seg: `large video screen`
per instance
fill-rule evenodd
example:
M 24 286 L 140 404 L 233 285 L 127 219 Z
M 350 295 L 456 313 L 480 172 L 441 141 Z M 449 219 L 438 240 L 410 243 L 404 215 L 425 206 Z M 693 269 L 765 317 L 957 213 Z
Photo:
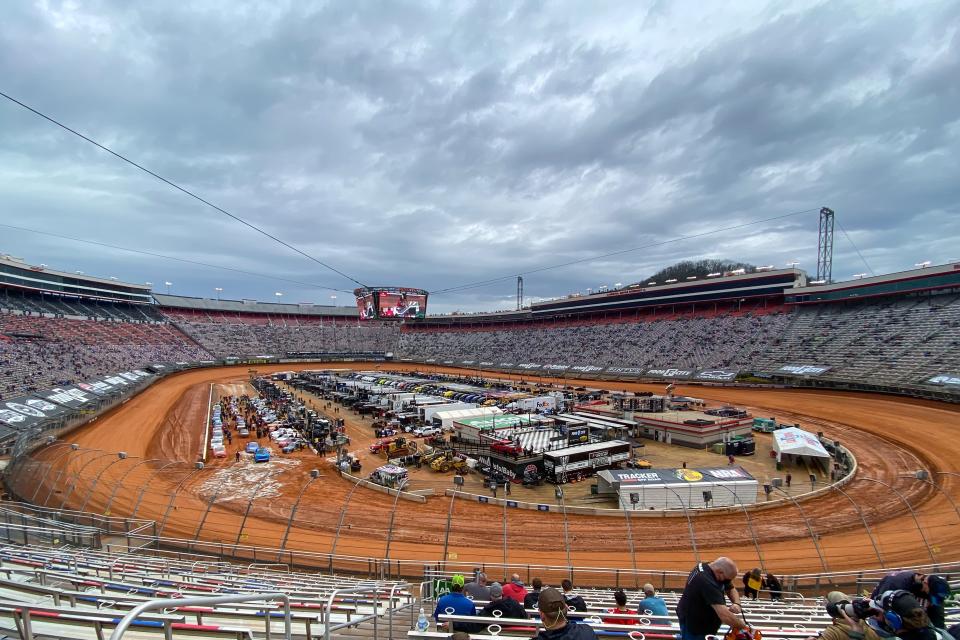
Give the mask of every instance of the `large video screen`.
M 360 319 L 366 320 L 375 319 L 377 318 L 375 294 L 372 292 L 367 292 L 367 293 L 356 298 L 357 305 Z
M 378 306 L 380 318 L 424 318 L 426 313 L 426 295 L 404 291 L 388 292 L 382 290 L 379 294 Z

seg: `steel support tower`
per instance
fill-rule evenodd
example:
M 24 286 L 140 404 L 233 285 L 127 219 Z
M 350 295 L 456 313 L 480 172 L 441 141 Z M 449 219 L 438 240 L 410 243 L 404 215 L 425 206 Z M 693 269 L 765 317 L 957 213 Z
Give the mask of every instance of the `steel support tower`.
M 817 280 L 832 283 L 832 265 L 834 233 L 834 211 L 824 206 L 820 211 L 818 247 L 817 272 Z

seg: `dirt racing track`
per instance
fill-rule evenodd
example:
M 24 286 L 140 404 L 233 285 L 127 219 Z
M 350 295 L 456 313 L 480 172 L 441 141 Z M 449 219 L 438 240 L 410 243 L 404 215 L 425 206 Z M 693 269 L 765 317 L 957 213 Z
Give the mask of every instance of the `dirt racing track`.
M 955 406 L 888 396 L 804 390 L 767 390 L 696 387 L 677 391 L 750 408 L 760 414 L 794 417 L 818 428 L 853 452 L 859 465 L 855 478 L 842 489 L 816 498 L 747 512 L 695 513 L 690 526 L 682 513 L 646 515 L 626 519 L 531 511 L 455 500 L 449 533 L 447 560 L 465 565 L 504 561 L 504 513 L 506 517 L 506 554 L 509 565 L 567 566 L 566 538 L 571 560 L 582 582 L 590 581 L 589 567 L 683 571 L 694 562 L 694 544 L 700 556 L 730 555 L 743 567 L 761 565 L 774 573 L 791 575 L 960 562 L 960 513 L 952 501 L 960 497 L 960 475 L 953 475 L 960 447 L 956 441 L 960 412 Z M 450 498 L 439 495 L 420 505 L 362 488 L 338 476 L 328 461 L 311 455 L 252 468 L 226 460 L 195 470 L 211 384 L 245 380 L 246 367 L 186 371 L 161 381 L 108 414 L 19 463 L 11 483 L 16 493 L 39 504 L 154 520 L 163 536 L 219 543 L 275 547 L 324 554 L 334 551 L 334 534 L 343 518 L 335 555 L 356 557 L 356 562 L 337 561 L 342 569 L 366 571 L 370 559 L 408 560 L 418 567 L 442 560 Z M 583 385 L 635 390 L 662 388 L 621 382 L 590 382 Z M 259 372 L 322 367 L 318 365 L 258 366 Z M 292 507 L 302 492 L 291 528 L 286 527 Z M 917 469 L 927 469 L 930 482 L 914 478 Z M 310 483 L 312 468 L 320 469 L 321 477 Z M 126 451 L 129 458 L 120 461 L 115 452 Z M 636 555 L 631 558 L 628 526 Z

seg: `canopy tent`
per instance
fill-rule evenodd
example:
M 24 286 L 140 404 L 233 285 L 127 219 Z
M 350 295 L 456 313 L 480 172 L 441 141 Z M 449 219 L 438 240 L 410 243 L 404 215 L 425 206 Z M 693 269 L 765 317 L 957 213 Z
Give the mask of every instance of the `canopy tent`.
M 783 429 L 773 432 L 774 440 L 773 447 L 777 454 L 777 461 L 780 462 L 783 454 L 806 456 L 821 458 L 831 458 L 830 454 L 824 448 L 817 436 L 796 427 L 790 427 Z
M 480 417 L 492 415 L 499 415 L 503 413 L 498 407 L 477 407 L 466 409 L 457 409 L 442 411 L 438 411 L 432 415 L 434 427 L 438 421 L 443 429 L 447 429 L 451 428 L 455 420 L 472 417 Z

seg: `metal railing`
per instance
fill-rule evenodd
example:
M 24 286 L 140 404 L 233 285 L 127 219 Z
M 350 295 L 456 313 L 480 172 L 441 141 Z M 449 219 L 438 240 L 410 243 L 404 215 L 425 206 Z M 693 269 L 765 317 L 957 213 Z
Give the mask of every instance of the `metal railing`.
M 284 617 L 284 640 L 291 640 L 292 632 L 292 619 L 289 596 L 280 592 L 254 594 L 233 594 L 229 595 L 162 599 L 144 602 L 130 610 L 120 621 L 111 634 L 110 640 L 120 640 L 126 631 L 139 615 L 149 611 L 172 609 L 187 606 L 197 606 L 266 601 L 279 600 L 283 601 Z M 268 628 L 270 618 L 268 610 L 266 616 Z

